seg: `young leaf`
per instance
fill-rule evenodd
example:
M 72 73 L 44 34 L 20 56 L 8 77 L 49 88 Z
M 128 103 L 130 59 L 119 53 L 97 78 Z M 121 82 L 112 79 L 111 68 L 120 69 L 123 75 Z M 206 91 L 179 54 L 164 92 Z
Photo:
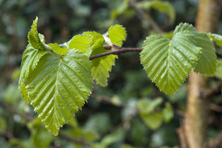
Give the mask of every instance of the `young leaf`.
M 192 35 L 188 33 L 180 32 L 173 35 L 172 41 L 159 35 L 154 35 L 147 37 L 143 45 L 143 49 L 140 54 L 141 62 L 148 75 L 157 86 L 164 92 L 169 95 L 175 94 L 175 92 L 184 81 L 186 77 L 187 77 L 191 70 L 196 64 L 202 51 L 200 47 L 195 46 L 192 41 Z
M 217 67 L 215 75 L 217 78 L 222 79 L 222 60 L 220 59 L 218 60 L 217 61 Z
M 96 83 L 104 87 L 107 86 L 108 76 L 109 78 L 109 73 L 111 70 L 113 65 L 115 65 L 115 59 L 119 56 L 115 55 L 110 55 L 102 57 L 92 60 L 92 76 L 95 81 L 96 79 Z M 103 48 L 104 43 L 104 39 L 102 35 L 96 32 L 86 32 L 83 34 L 87 34 L 92 36 L 92 43 L 95 43 L 91 45 L 91 47 L 92 51 L 91 56 L 106 52 L 108 51 Z
M 110 39 L 113 45 L 114 44 L 115 44 L 121 47 L 122 47 L 123 41 L 125 41 L 127 36 L 127 35 L 126 31 L 124 27 L 120 25 L 114 25 L 116 26 L 111 26 L 108 31 L 108 34 Z
M 75 36 L 71 39 L 71 40 L 69 44 L 69 49 L 76 49 L 81 51 L 86 54 L 88 55 L 86 56 L 90 56 L 91 52 L 88 51 L 87 53 L 87 51 L 90 47 L 92 41 L 92 37 L 88 35 L 77 35 Z
M 214 34 L 208 33 L 208 35 L 212 41 L 213 40 L 218 46 L 222 47 L 222 35 Z
M 80 109 L 84 104 L 88 97 L 91 92 L 92 86 L 92 79 L 90 74 L 91 70 L 91 63 L 88 58 L 83 52 L 76 50 L 69 50 L 65 56 L 61 58 L 61 57 L 54 54 L 47 54 L 43 56 L 34 70 L 31 70 L 29 76 L 27 80 L 27 84 L 26 88 L 28 93 L 31 104 L 35 109 L 42 121 L 46 126 L 54 135 L 58 135 L 59 128 L 69 121 L 73 117 L 74 113 Z
M 61 55 L 65 55 L 67 52 L 67 48 L 65 47 L 60 47 L 57 43 L 53 44 L 52 43 L 47 45 L 50 46 L 55 53 Z
M 33 22 L 32 27 L 31 25 L 31 29 L 28 34 L 28 41 L 32 46 L 33 47 L 36 49 L 41 50 L 51 50 L 47 45 L 42 42 L 44 41 L 41 41 L 41 37 L 43 40 L 44 36 L 38 33 L 37 29 L 38 17 L 36 17 L 36 18 Z
M 34 48 L 29 44 L 26 49 L 24 53 L 23 54 L 22 59 L 22 63 L 21 67 L 22 67 L 19 80 L 19 89 L 21 93 L 22 98 L 27 102 L 30 103 L 30 102 L 25 86 L 26 88 L 26 80 L 28 77 L 31 70 L 34 70 L 37 65 L 39 61 L 44 55 L 48 53 L 49 52 L 45 51 L 38 50 Z
M 170 18 L 170 23 L 172 24 L 174 22 L 175 18 L 175 14 L 176 14 L 174 9 L 172 5 L 168 2 L 164 1 L 144 1 L 140 2 L 136 5 L 140 8 L 146 9 L 148 10 L 152 8 L 153 8 L 161 12 L 168 14 L 168 15 Z

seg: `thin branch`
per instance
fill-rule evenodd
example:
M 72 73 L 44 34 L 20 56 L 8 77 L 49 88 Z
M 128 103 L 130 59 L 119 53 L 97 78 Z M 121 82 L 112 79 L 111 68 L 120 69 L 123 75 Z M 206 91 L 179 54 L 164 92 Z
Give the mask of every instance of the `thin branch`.
M 129 0 L 130 3 L 133 8 L 141 15 L 143 19 L 148 20 L 150 24 L 155 31 L 160 34 L 164 33 L 163 32 L 160 28 L 152 18 L 151 16 L 143 11 L 143 9 L 138 8 L 135 1 L 133 0 Z
M 222 58 L 222 54 L 216 53 L 216 54 L 218 58 Z
M 100 101 L 108 102 L 109 103 L 121 108 L 129 108 L 133 110 L 138 111 L 138 109 L 131 106 L 126 105 L 121 103 L 117 104 L 113 103 L 111 99 L 110 97 L 109 99 L 109 97 L 96 94 L 93 94 L 90 96 Z
M 222 81 L 220 81 L 222 80 L 218 81 L 218 83 L 213 87 L 202 92 L 201 91 L 200 97 L 203 98 L 207 98 L 211 96 L 217 91 L 218 91 L 218 90 L 222 85 Z
M 214 104 L 210 104 L 210 109 L 217 112 L 222 112 L 222 106 L 221 106 Z
M 33 118 L 29 115 L 26 115 L 19 112 L 15 109 L 9 105 L 5 103 L 1 102 L 0 101 L 0 106 L 5 109 L 9 111 L 14 114 L 16 114 L 20 116 L 24 119 L 28 121 L 32 121 Z
M 60 137 L 68 141 L 75 143 L 80 144 L 84 146 L 92 146 L 92 143 L 87 142 L 81 139 L 75 139 L 68 136 L 60 133 L 59 136 Z
M 6 110 L 7 110 L 12 113 L 20 116 L 24 119 L 28 121 L 32 121 L 34 118 L 31 116 L 27 114 L 28 115 L 25 115 L 21 113 L 15 109 L 11 106 L 3 102 L 0 102 L 0 106 Z M 92 144 L 93 143 L 89 143 L 81 139 L 76 139 L 60 133 L 58 136 L 68 141 L 72 142 L 86 146 L 91 146 Z M 10 138 L 10 134 L 9 136 L 7 132 L 5 135 L 7 138 Z
M 111 51 L 110 51 L 103 53 L 93 56 L 92 56 L 88 59 L 92 60 L 100 57 L 106 56 L 112 54 L 117 54 L 118 55 L 122 53 L 131 52 L 141 52 L 142 50 L 142 48 L 120 48 L 119 50 Z

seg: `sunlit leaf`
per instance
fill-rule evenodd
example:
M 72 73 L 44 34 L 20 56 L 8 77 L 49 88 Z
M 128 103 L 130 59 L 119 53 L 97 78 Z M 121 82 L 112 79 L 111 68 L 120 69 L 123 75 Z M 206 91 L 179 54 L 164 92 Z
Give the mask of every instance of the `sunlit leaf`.
M 222 47 L 222 35 L 214 34 L 208 33 L 208 35 L 211 39 L 212 40 L 219 46 Z
M 53 44 L 52 43 L 47 45 L 50 46 L 55 53 L 61 55 L 65 55 L 67 52 L 67 48 L 65 47 L 60 47 L 57 43 Z
M 142 64 L 148 75 L 151 79 L 159 88 L 161 90 L 167 94 L 170 95 L 174 94 L 179 87 L 185 80 L 191 70 L 196 64 L 202 51 L 200 47 L 195 46 L 192 41 L 192 36 L 188 33 L 179 32 L 174 34 L 172 41 L 166 38 L 159 35 L 153 35 L 146 38 L 143 45 L 143 49 L 140 55 Z
M 162 117 L 163 119 L 162 113 L 158 112 L 153 112 L 155 113 L 146 114 L 140 113 L 140 117 L 141 117 L 148 127 L 154 130 L 160 127 L 160 126 L 162 122 Z
M 166 103 L 165 106 L 165 107 L 162 112 L 163 114 L 163 118 L 165 122 L 169 122 L 173 117 L 174 115 L 172 105 L 171 107 L 170 103 Z
M 124 27 L 120 25 L 113 25 L 115 26 L 111 26 L 108 31 L 108 34 L 110 39 L 112 43 L 117 45 L 121 47 L 123 43 L 124 40 L 125 42 L 127 35 L 126 31 Z
M 92 81 L 90 73 L 91 71 L 91 63 L 86 55 L 81 52 L 77 50 L 69 50 L 67 54 L 62 58 L 54 54 L 47 54 L 42 57 L 35 69 L 30 71 L 29 77 L 27 79 L 27 84 L 26 88 L 29 96 L 30 101 L 38 115 L 41 120 L 46 126 L 54 135 L 58 135 L 59 128 L 69 121 L 73 116 L 75 112 L 81 109 L 88 97 L 91 92 L 92 86 Z

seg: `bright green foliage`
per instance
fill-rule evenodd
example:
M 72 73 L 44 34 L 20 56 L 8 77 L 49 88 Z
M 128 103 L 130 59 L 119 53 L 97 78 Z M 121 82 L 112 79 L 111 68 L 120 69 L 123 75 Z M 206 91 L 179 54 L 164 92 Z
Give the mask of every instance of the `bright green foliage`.
M 125 41 L 127 36 L 127 34 L 125 28 L 121 25 L 115 25 L 113 26 L 112 26 L 109 28 L 108 33 L 110 39 L 112 43 L 117 45 L 121 47 L 122 47 L 123 41 Z
M 115 59 L 119 56 L 115 55 L 107 55 L 109 56 L 105 56 L 92 60 L 92 78 L 97 81 L 95 82 L 104 87 L 107 86 L 108 81 L 109 73 L 111 70 L 113 65 L 115 65 Z M 125 40 L 127 35 L 126 32 L 125 28 L 120 25 L 114 25 L 116 26 L 111 26 L 108 31 L 108 35 L 110 40 L 112 44 L 115 44 L 121 47 L 122 46 L 122 42 Z M 92 36 L 91 49 L 92 51 L 91 56 L 106 52 L 107 52 L 107 50 L 103 48 L 104 44 L 104 39 L 102 35 L 96 32 L 85 32 L 84 34 Z
M 87 35 L 77 35 L 75 36 L 71 39 L 71 40 L 69 44 L 69 49 L 75 49 L 79 50 L 83 52 L 89 56 L 90 56 L 90 52 L 88 51 L 87 51 L 90 47 L 92 39 L 92 37 Z
M 148 75 L 157 86 L 168 95 L 172 95 L 179 87 L 183 82 L 193 68 L 195 68 L 195 72 L 199 72 L 203 74 L 214 75 L 216 68 L 216 59 L 215 50 L 212 43 L 208 37 L 205 33 L 198 33 L 193 26 L 185 23 L 176 27 L 172 41 L 166 38 L 159 35 L 152 35 L 146 39 L 143 45 L 143 50 L 141 53 L 141 62 Z
M 215 49 L 213 44 L 210 40 L 206 33 L 198 33 L 192 25 L 186 23 L 182 23 L 178 26 L 177 26 L 174 32 L 174 34 L 184 32 L 193 34 L 193 40 L 195 40 L 193 43 L 197 46 L 202 48 L 203 51 L 200 57 L 194 70 L 196 71 L 194 72 L 198 72 L 202 74 L 206 74 L 212 76 L 213 76 L 216 70 L 216 58 Z M 191 39 L 192 41 L 192 38 Z
M 29 42 L 32 46 L 33 47 L 40 50 L 47 50 L 48 48 L 48 46 L 43 43 L 42 42 L 40 37 L 38 36 L 42 36 L 38 33 L 37 28 L 38 17 L 36 17 L 36 18 L 33 22 L 31 29 L 28 34 L 28 40 Z
M 48 54 L 42 57 L 35 69 L 30 71 L 30 74 L 27 80 L 27 84 L 26 88 L 29 95 L 31 104 L 35 107 L 35 110 L 46 126 L 54 135 L 57 135 L 60 127 L 64 124 L 68 122 L 70 118 L 72 118 L 75 112 L 81 108 L 91 92 L 92 84 L 92 80 L 90 75 L 91 69 L 91 63 L 88 59 L 82 52 L 75 50 L 69 50 L 66 55 L 62 58 L 53 54 Z
M 174 22 L 175 18 L 175 11 L 173 7 L 169 2 L 163 1 L 144 1 L 140 2 L 136 5 L 140 8 L 147 9 L 145 10 L 150 10 L 152 8 L 164 13 L 167 13 L 169 15 L 170 19 L 170 23 L 172 24 Z
M 60 47 L 57 43 L 53 44 L 52 43 L 47 45 L 50 46 L 55 53 L 59 55 L 65 55 L 67 52 L 67 48 L 65 47 Z
M 159 35 L 152 35 L 146 39 L 143 45 L 143 50 L 140 55 L 141 55 L 141 62 L 148 75 L 157 86 L 168 95 L 172 95 L 179 87 L 183 82 L 188 75 L 191 70 L 195 65 L 201 53 L 202 49 L 196 46 L 190 41 L 190 36 L 185 33 L 176 33 L 170 42 L 170 40 Z
M 218 60 L 217 61 L 217 67 L 215 75 L 217 78 L 222 79 L 222 60 L 220 59 Z
M 19 89 L 21 93 L 22 97 L 26 102 L 30 103 L 30 102 L 25 86 L 26 88 L 26 79 L 28 78 L 30 70 L 34 70 L 42 56 L 44 56 L 47 52 L 48 51 L 43 51 L 35 49 L 29 44 L 26 49 L 24 53 L 23 54 L 22 59 L 22 63 L 21 67 L 22 67 L 20 76 L 19 81 Z
M 208 35 L 218 46 L 222 47 L 222 35 L 214 34 L 208 33 Z

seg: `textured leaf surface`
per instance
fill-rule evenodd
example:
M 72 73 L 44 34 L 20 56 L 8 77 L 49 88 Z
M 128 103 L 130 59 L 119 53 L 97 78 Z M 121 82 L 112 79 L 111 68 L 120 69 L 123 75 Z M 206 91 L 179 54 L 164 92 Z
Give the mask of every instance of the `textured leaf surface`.
M 192 42 L 197 46 L 203 49 L 203 51 L 200 57 L 194 70 L 196 71 L 194 72 L 198 72 L 202 74 L 206 74 L 212 76 L 213 76 L 216 70 L 216 58 L 215 49 L 213 44 L 209 38 L 206 33 L 198 33 L 192 25 L 185 23 L 181 23 L 181 24 L 177 26 L 174 32 L 174 34 L 179 33 L 189 33 L 193 34 L 194 37 L 190 39 L 194 40 Z
M 27 102 L 30 102 L 29 99 L 26 89 L 25 90 L 26 84 L 26 79 L 28 78 L 30 70 L 34 70 L 42 56 L 44 56 L 47 52 L 48 51 L 43 51 L 35 49 L 29 44 L 26 49 L 24 53 L 23 54 L 22 59 L 22 63 L 21 67 L 22 67 L 19 80 L 19 89 L 21 93 L 22 98 Z
M 215 49 L 213 43 L 212 43 L 207 35 L 208 34 L 202 33 L 196 33 L 195 36 L 195 41 L 197 42 L 196 44 L 197 46 L 202 48 L 203 50 L 203 51 L 199 60 L 198 61 L 196 66 L 194 70 L 196 72 L 198 72 L 202 74 L 206 74 L 212 76 L 215 74 L 216 70 L 216 58 Z
M 217 67 L 215 75 L 217 78 L 222 79 L 222 60 L 220 59 L 218 60 L 217 61 Z
M 35 17 L 37 18 L 33 21 L 33 25 L 32 23 L 31 29 L 28 34 L 28 40 L 31 45 L 35 48 L 41 50 L 50 50 L 47 45 L 46 45 L 41 41 L 41 37 L 43 40 L 44 36 L 42 36 L 42 35 L 38 33 L 37 28 L 38 17 Z
M 214 34 L 208 33 L 208 35 L 218 46 L 222 47 L 222 35 Z
M 106 56 L 94 59 L 93 61 L 92 59 L 92 74 L 91 74 L 94 80 L 96 80 L 96 83 L 104 87 L 107 86 L 108 82 L 109 73 L 111 70 L 113 65 L 115 65 L 115 59 L 119 56 L 115 55 L 110 55 Z M 106 52 L 108 51 L 103 48 L 104 43 L 104 39 L 102 35 L 98 33 L 94 32 L 86 32 L 84 33 L 90 35 L 93 37 L 92 41 L 93 45 L 91 45 L 92 51 L 91 56 Z
M 67 52 L 67 48 L 65 47 L 60 47 L 57 43 L 53 44 L 52 43 L 47 45 L 50 46 L 55 53 L 61 55 L 65 55 Z
M 149 9 L 153 8 L 161 12 L 168 14 L 170 18 L 170 23 L 173 23 L 175 19 L 175 11 L 173 7 L 169 2 L 161 1 L 142 1 L 144 2 L 140 2 L 136 5 L 140 8 L 141 8 L 149 10 Z
M 157 86 L 164 92 L 169 95 L 172 95 L 179 87 L 183 83 L 185 79 L 188 75 L 191 70 L 196 64 L 202 51 L 201 48 L 194 45 L 191 38 L 193 36 L 188 33 L 179 32 L 173 35 L 175 36 L 170 40 L 159 35 L 154 35 L 147 37 L 143 45 L 143 49 L 140 55 L 142 64 L 148 75 Z
M 87 51 L 90 47 L 92 39 L 92 37 L 87 35 L 78 35 L 74 36 L 71 40 L 69 44 L 69 49 L 76 49 L 81 51 L 86 54 L 87 52 Z M 90 54 L 89 52 L 87 55 L 89 56 Z
M 114 25 L 116 26 L 111 26 L 108 31 L 108 34 L 110 39 L 112 43 L 117 45 L 121 47 L 123 43 L 124 40 L 125 42 L 127 35 L 126 31 L 124 27 L 120 25 Z
M 52 54 L 47 54 L 42 57 L 37 66 L 34 70 L 30 71 L 30 74 L 27 80 L 27 84 L 26 88 L 30 98 L 31 105 L 33 105 L 35 109 L 42 121 L 51 132 L 57 136 L 59 128 L 69 121 L 69 119 L 73 117 L 74 113 L 81 108 L 91 92 L 92 84 L 92 79 L 90 74 L 91 70 L 91 63 L 88 58 L 85 54 L 79 51 L 75 50 L 69 50 L 66 55 L 62 58 L 59 56 Z

